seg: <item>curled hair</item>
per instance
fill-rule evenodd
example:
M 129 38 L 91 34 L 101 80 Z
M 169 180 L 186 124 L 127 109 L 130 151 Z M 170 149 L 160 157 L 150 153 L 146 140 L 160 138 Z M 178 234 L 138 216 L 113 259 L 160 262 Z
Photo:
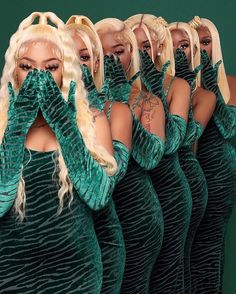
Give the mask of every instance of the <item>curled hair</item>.
M 220 39 L 218 31 L 216 27 L 209 19 L 201 18 L 197 16 L 195 16 L 189 23 L 191 27 L 192 27 L 197 30 L 201 27 L 206 27 L 209 31 L 211 35 L 212 41 L 212 63 L 213 67 L 220 59 L 222 62 L 219 67 L 218 81 L 218 85 L 226 103 L 229 101 L 230 97 L 230 91 L 226 74 L 223 59 L 221 47 Z
M 93 24 L 90 19 L 85 16 L 81 15 L 72 15 L 68 20 L 65 25 L 65 29 L 71 34 L 72 38 L 77 35 L 83 40 L 88 51 L 91 61 L 91 73 L 94 78 L 95 84 L 97 89 L 101 89 L 104 79 L 104 74 L 103 51 L 102 47 L 101 42 Z M 95 72 L 95 66 L 98 61 L 98 68 Z
M 175 30 L 180 30 L 184 32 L 187 36 L 189 40 L 190 45 L 191 57 L 190 66 L 191 70 L 193 70 L 201 63 L 200 56 L 200 45 L 198 35 L 196 31 L 187 23 L 181 22 L 174 22 L 170 24 L 169 23 L 169 27 L 170 31 Z M 201 80 L 200 71 L 199 71 L 197 76 L 196 83 L 197 86 L 200 86 L 201 82 Z
M 151 48 L 152 59 L 156 66 L 160 68 L 168 61 L 170 61 L 170 65 L 167 70 L 167 73 L 173 76 L 175 75 L 175 66 L 173 48 L 172 40 L 170 32 L 168 27 L 168 23 L 161 17 L 157 17 L 153 15 L 149 14 L 136 14 L 136 15 L 129 17 L 125 22 L 129 28 L 133 31 L 137 28 L 142 28 L 144 31 L 149 41 Z M 163 47 L 162 53 L 160 57 L 154 56 L 154 42 L 156 43 L 157 49 L 162 43 Z
M 116 39 L 120 41 L 121 42 L 128 44 L 130 46 L 131 54 L 131 64 L 127 73 L 128 78 L 130 78 L 138 72 L 140 64 L 138 48 L 137 42 L 134 34 L 124 22 L 118 19 L 114 18 L 107 18 L 100 21 L 95 24 L 95 27 L 99 36 L 105 33 L 114 33 Z M 134 81 L 134 85 L 138 88 L 141 89 L 141 83 L 140 78 L 139 78 Z
M 60 54 L 63 64 L 63 74 L 61 91 L 65 100 L 68 101 L 68 91 L 71 80 L 75 81 L 77 86 L 75 90 L 77 115 L 77 124 L 86 146 L 91 154 L 105 170 L 108 175 L 113 175 L 117 168 L 116 160 L 101 146 L 95 144 L 95 130 L 93 120 L 93 116 L 89 108 L 89 104 L 86 97 L 87 93 L 84 87 L 80 65 L 73 45 L 73 41 L 68 33 L 65 32 L 63 22 L 53 13 L 49 12 L 43 13 L 35 12 L 21 22 L 17 31 L 10 39 L 10 45 L 5 54 L 5 64 L 1 80 L 0 93 L 0 143 L 2 142 L 8 119 L 9 96 L 7 86 L 8 82 L 11 82 L 15 91 L 18 92 L 18 86 L 16 82 L 14 73 L 19 52 L 25 46 L 31 42 L 49 42 L 55 45 L 57 53 Z M 63 207 L 63 199 L 66 194 L 73 200 L 72 188 L 73 186 L 69 179 L 67 170 L 59 145 L 58 148 L 59 178 L 60 188 L 58 194 L 60 204 L 59 213 Z M 21 178 L 18 188 L 17 198 L 15 202 L 15 209 L 21 219 L 24 217 L 25 194 L 23 178 Z M 39 18 L 39 24 L 33 24 L 36 18 Z M 55 26 L 47 24 L 49 20 Z

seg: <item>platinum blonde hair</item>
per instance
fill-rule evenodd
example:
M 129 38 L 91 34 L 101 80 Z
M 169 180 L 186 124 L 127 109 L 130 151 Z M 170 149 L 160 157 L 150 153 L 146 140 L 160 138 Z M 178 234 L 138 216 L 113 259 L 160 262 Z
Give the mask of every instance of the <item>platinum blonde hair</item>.
M 136 14 L 136 15 L 129 17 L 125 22 L 129 28 L 133 31 L 137 28 L 142 28 L 144 31 L 149 41 L 151 48 L 152 59 L 156 66 L 160 68 L 168 61 L 170 61 L 170 65 L 167 70 L 167 73 L 173 76 L 175 75 L 175 65 L 173 49 L 173 45 L 171 35 L 168 27 L 168 23 L 161 17 L 157 17 L 153 15 L 149 14 Z M 157 58 L 154 54 L 153 42 L 156 42 L 157 49 L 162 43 L 163 47 L 161 56 Z
M 218 31 L 215 25 L 208 19 L 196 16 L 188 23 L 196 30 L 197 30 L 201 27 L 206 27 L 209 31 L 211 35 L 212 41 L 212 63 L 213 67 L 220 59 L 222 62 L 219 67 L 218 81 L 218 85 L 226 103 L 229 101 L 230 97 L 230 91 L 228 83 L 224 65 L 221 47 L 220 39 Z
M 114 18 L 105 18 L 95 24 L 95 27 L 99 36 L 106 33 L 114 33 L 115 36 L 118 41 L 128 44 L 130 46 L 131 54 L 131 64 L 127 73 L 127 75 L 129 79 L 133 76 L 139 71 L 140 67 L 140 62 L 137 42 L 134 34 L 124 22 L 118 19 Z M 138 78 L 134 81 L 134 85 L 138 88 L 141 89 L 141 83 L 140 78 Z
M 89 104 L 86 97 L 87 93 L 82 82 L 82 75 L 78 58 L 74 49 L 73 42 L 69 34 L 64 31 L 64 24 L 54 13 L 50 12 L 41 13 L 39 12 L 34 12 L 21 22 L 16 33 L 11 36 L 9 47 L 6 52 L 5 57 L 5 64 L 1 78 L 0 93 L 0 144 L 4 135 L 8 120 L 9 96 L 7 86 L 10 81 L 15 91 L 19 91 L 14 73 L 19 52 L 30 43 L 35 42 L 49 42 L 55 45 L 56 49 L 56 53 L 60 55 L 60 57 L 63 62 L 63 74 L 61 91 L 66 101 L 68 100 L 68 91 L 71 80 L 75 81 L 77 85 L 75 94 L 76 98 L 77 118 L 78 127 L 81 133 L 86 146 L 91 154 L 105 170 L 108 175 L 113 175 L 117 168 L 116 160 L 101 146 L 95 144 L 95 131 L 92 114 L 89 108 Z M 58 213 L 62 212 L 64 196 L 67 195 L 70 199 L 69 204 L 73 199 L 72 190 L 73 186 L 68 177 L 68 171 L 66 166 L 59 146 L 58 145 L 59 156 L 58 154 L 59 177 L 59 182 L 60 188 L 58 193 L 59 201 Z M 16 199 L 14 207 L 16 212 L 21 220 L 25 217 L 25 203 L 26 199 L 25 192 L 25 186 L 23 177 L 21 175 Z M 39 18 L 39 24 L 32 24 L 38 18 Z M 48 24 L 49 20 L 54 26 Z
M 88 17 L 81 15 L 72 15 L 66 23 L 65 28 L 72 36 L 77 35 L 83 40 L 90 56 L 91 60 L 91 73 L 94 79 L 95 84 L 97 89 L 101 89 L 104 79 L 104 62 L 102 45 L 93 23 L 91 21 Z M 95 72 L 95 65 L 98 61 L 98 68 Z
M 190 44 L 191 57 L 190 66 L 191 70 L 193 70 L 198 66 L 201 64 L 200 45 L 198 35 L 196 31 L 187 23 L 181 22 L 174 22 L 170 24 L 169 23 L 169 27 L 170 31 L 175 30 L 180 30 L 184 32 L 187 36 L 189 40 Z M 196 85 L 199 86 L 201 85 L 201 75 L 199 70 L 196 81 Z

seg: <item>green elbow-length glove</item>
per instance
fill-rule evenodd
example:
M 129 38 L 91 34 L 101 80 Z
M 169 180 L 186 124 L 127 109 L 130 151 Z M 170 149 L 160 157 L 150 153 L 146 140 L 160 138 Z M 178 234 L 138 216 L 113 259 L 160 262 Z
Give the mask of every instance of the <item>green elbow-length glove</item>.
M 183 79 L 187 81 L 189 84 L 192 90 L 194 90 L 196 81 L 197 75 L 201 69 L 201 65 L 199 65 L 193 70 L 191 70 L 189 64 L 188 60 L 184 51 L 178 48 L 177 47 L 175 54 L 175 76 Z
M 67 166 L 69 177 L 75 189 L 82 200 L 93 210 L 98 210 L 103 208 L 108 202 L 115 185 L 115 178 L 108 176 L 102 167 L 92 156 L 86 146 L 77 125 L 76 119 L 75 94 L 76 85 L 72 80 L 70 87 L 68 98 L 68 102 L 65 101 L 57 85 L 52 76 L 49 72 L 45 72 L 44 79 L 44 98 L 39 101 L 39 103 L 43 116 L 54 132 L 59 143 L 66 166 Z
M 190 67 L 188 60 L 184 51 L 179 48 L 178 47 L 175 53 L 175 76 L 183 79 L 187 81 L 191 88 L 192 94 L 196 87 L 196 83 L 197 75 L 201 69 L 201 65 L 197 66 L 194 70 L 191 70 Z M 194 118 L 192 106 L 192 95 L 191 97 L 191 101 L 187 126 L 186 135 L 184 141 L 182 145 L 184 146 L 193 144 L 199 137 L 200 133 L 202 129 L 200 123 L 195 121 Z
M 109 89 L 109 100 L 112 101 L 120 102 L 128 104 L 129 96 L 134 82 L 138 77 L 140 73 L 138 71 L 129 81 L 127 78 L 120 61 L 117 57 L 117 60 L 113 55 L 111 56 L 105 56 L 104 58 L 105 74 L 105 79 L 109 79 L 110 80 Z
M 224 139 L 228 139 L 234 137 L 236 133 L 236 107 L 232 105 L 227 105 L 225 102 L 221 92 L 218 85 L 218 72 L 221 61 L 218 61 L 213 67 L 211 60 L 209 56 L 204 49 L 201 53 L 201 60 L 203 68 L 202 71 L 202 77 L 201 81 L 204 88 L 215 93 L 216 95 L 216 107 L 213 116 L 215 122 L 219 131 Z
M 133 148 L 132 149 L 132 155 L 135 160 L 143 169 L 148 170 L 154 169 L 158 164 L 164 154 L 165 146 L 164 142 L 157 136 L 147 131 L 138 120 L 133 112 L 133 132 L 132 136 L 133 140 L 132 141 Z
M 37 117 L 38 109 L 37 93 L 38 71 L 34 70 L 28 74 L 19 91 L 18 94 L 15 94 L 11 83 L 8 84 L 9 98 L 8 123 L 0 147 L 0 217 L 4 216 L 12 206 L 16 198 L 21 173 L 23 166 L 24 150 L 26 135 L 29 129 Z
M 83 76 L 83 80 L 85 85 L 85 87 L 88 93 L 88 95 L 87 97 L 89 101 L 89 105 L 91 108 L 95 108 L 98 110 L 103 111 L 105 102 L 108 100 L 109 82 L 111 82 L 107 79 L 105 80 L 101 90 L 99 92 L 97 89 L 94 83 L 94 82 L 93 78 L 89 69 L 86 65 L 83 64 L 81 67 L 82 67 Z
M 165 134 L 166 132 L 165 150 L 165 154 L 168 155 L 175 153 L 181 145 L 185 137 L 186 133 L 187 123 L 184 119 L 177 115 L 171 114 L 169 113 L 169 109 L 164 89 L 164 81 L 167 69 L 170 64 L 168 60 L 162 67 L 161 71 L 157 70 L 155 65 L 152 61 L 147 52 L 140 52 L 141 64 L 142 64 L 141 71 L 141 79 L 148 91 L 159 97 L 162 101 L 165 113 L 166 123 Z

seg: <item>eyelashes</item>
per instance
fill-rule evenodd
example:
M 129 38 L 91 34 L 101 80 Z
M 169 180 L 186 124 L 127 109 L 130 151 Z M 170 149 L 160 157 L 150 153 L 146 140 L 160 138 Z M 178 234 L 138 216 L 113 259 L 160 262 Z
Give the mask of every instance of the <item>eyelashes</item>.
M 200 43 L 205 46 L 208 46 L 211 42 L 211 40 L 209 39 L 203 39 L 203 41 L 202 39 Z
M 59 68 L 59 64 L 51 64 L 53 65 L 48 65 L 44 68 L 47 70 L 52 71 L 52 72 L 57 70 Z
M 189 44 L 188 43 L 184 43 L 180 45 L 180 48 L 184 50 L 188 48 L 189 48 Z
M 88 55 L 80 55 L 79 57 L 82 62 L 88 62 L 90 60 L 90 56 Z
M 20 65 L 19 63 L 19 68 L 20 68 L 25 71 L 27 71 L 32 70 L 32 66 L 31 65 L 24 63 L 26 64 L 22 63 Z
M 33 70 L 34 67 L 32 65 L 25 63 L 20 63 L 19 66 L 19 68 L 23 70 L 24 71 L 28 71 Z M 52 72 L 56 71 L 59 67 L 59 64 L 49 64 L 51 65 L 46 65 L 44 69 Z

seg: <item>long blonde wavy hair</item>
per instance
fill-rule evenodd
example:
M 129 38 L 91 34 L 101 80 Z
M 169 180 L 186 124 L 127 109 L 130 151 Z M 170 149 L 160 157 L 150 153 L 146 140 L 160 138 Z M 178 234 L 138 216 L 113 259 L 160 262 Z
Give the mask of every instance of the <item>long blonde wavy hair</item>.
M 213 67 L 220 59 L 222 62 L 219 68 L 218 81 L 218 85 L 226 103 L 229 101 L 230 97 L 230 91 L 228 83 L 224 65 L 221 47 L 220 39 L 218 31 L 215 25 L 208 19 L 204 18 L 200 18 L 199 16 L 195 16 L 189 23 L 193 29 L 194 28 L 196 31 L 201 27 L 206 27 L 209 31 L 211 35 L 212 41 L 212 63 Z
M 114 18 L 105 18 L 96 23 L 95 26 L 96 29 L 99 36 L 100 35 L 106 33 L 114 33 L 116 39 L 129 45 L 131 50 L 131 63 L 129 68 L 127 72 L 127 76 L 129 79 L 133 76 L 139 71 L 140 67 L 140 62 L 137 42 L 134 34 L 124 22 L 118 19 Z M 134 82 L 134 84 L 137 88 L 141 90 L 141 82 L 140 78 L 137 78 Z
M 170 32 L 168 27 L 168 23 L 161 17 L 157 17 L 153 15 L 149 14 L 137 14 L 132 16 L 125 20 L 125 24 L 133 31 L 137 28 L 142 28 L 144 31 L 149 41 L 151 48 L 152 59 L 156 66 L 160 68 L 168 61 L 170 61 L 170 65 L 167 70 L 167 73 L 173 76 L 175 75 L 175 64 L 174 57 L 172 40 Z M 160 57 L 154 56 L 153 41 L 156 42 L 157 50 L 161 43 L 163 47 L 162 53 Z
M 101 146 L 95 145 L 95 131 L 92 114 L 89 108 L 88 101 L 86 97 L 87 93 L 82 82 L 82 75 L 78 59 L 73 45 L 73 41 L 69 35 L 64 29 L 64 23 L 54 13 L 50 12 L 41 13 L 39 12 L 34 12 L 21 22 L 16 33 L 11 36 L 9 47 L 6 52 L 5 57 L 5 64 L 1 78 L 0 93 L 0 144 L 7 126 L 8 119 L 9 97 L 7 86 L 10 81 L 15 91 L 19 90 L 14 72 L 16 65 L 19 52 L 31 42 L 49 42 L 54 44 L 57 49 L 55 52 L 60 55 L 59 57 L 63 62 L 63 74 L 61 91 L 66 101 L 68 100 L 68 92 L 71 79 L 77 83 L 76 92 L 77 124 L 86 146 L 91 154 L 105 170 L 108 175 L 113 175 L 117 168 L 116 160 Z M 64 196 L 68 194 L 69 200 L 69 206 L 73 198 L 72 190 L 73 186 L 69 179 L 67 170 L 59 145 L 58 148 L 59 183 L 60 187 L 58 194 L 59 200 L 58 213 L 62 212 Z M 16 200 L 14 206 L 16 212 L 21 220 L 25 217 L 25 204 L 26 200 L 24 179 L 21 175 Z M 37 24 L 33 24 L 37 18 L 40 20 Z M 49 21 L 53 25 L 48 24 Z
M 180 30 L 184 32 L 187 36 L 189 40 L 190 46 L 191 55 L 190 62 L 190 66 L 191 70 L 193 70 L 198 66 L 200 65 L 201 61 L 200 49 L 200 45 L 198 35 L 196 31 L 187 23 L 181 22 L 172 22 L 174 23 L 170 23 L 169 26 L 170 31 L 175 30 Z M 197 75 L 196 84 L 196 86 L 200 86 L 201 84 L 201 75 L 200 70 Z
M 72 39 L 74 35 L 78 35 L 84 42 L 90 56 L 91 60 L 91 73 L 94 79 L 95 84 L 97 89 L 101 89 L 104 79 L 104 64 L 103 51 L 100 39 L 92 22 L 88 17 L 81 15 L 72 15 L 67 21 L 65 25 L 65 29 L 72 35 Z M 98 68 L 95 72 L 95 65 L 98 61 Z

